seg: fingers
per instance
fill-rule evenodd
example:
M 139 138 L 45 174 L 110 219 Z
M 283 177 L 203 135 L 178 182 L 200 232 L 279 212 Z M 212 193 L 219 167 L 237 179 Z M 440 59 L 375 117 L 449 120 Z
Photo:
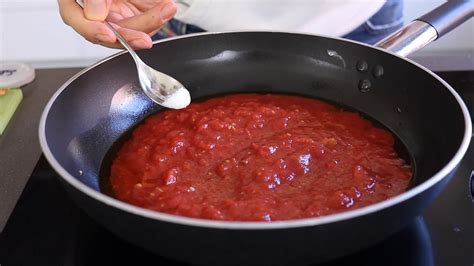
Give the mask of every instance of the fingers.
M 160 2 L 157 5 L 141 14 L 127 18 L 116 22 L 118 24 L 123 27 L 143 32 L 153 32 L 160 28 L 169 20 L 175 15 L 177 8 L 173 1 L 169 0 L 158 1 Z
M 144 12 L 156 6 L 161 2 L 163 2 L 163 0 L 129 0 L 127 1 L 131 3 L 135 6 L 141 11 Z
M 91 19 L 103 20 L 108 15 L 112 15 L 113 11 L 111 8 L 111 0 L 86 0 L 84 10 L 73 0 L 58 0 L 61 16 L 64 22 L 90 42 L 113 48 L 122 48 L 112 31 L 101 21 L 96 21 Z M 176 7 L 171 0 L 153 0 L 159 2 L 158 5 L 143 13 L 136 9 L 127 8 L 132 12 L 131 17 L 123 19 L 113 26 L 118 30 L 134 49 L 147 49 L 152 47 L 152 41 L 150 36 L 146 33 L 155 32 L 174 15 L 176 11 Z M 102 2 L 106 6 L 100 6 Z M 109 20 L 114 21 L 114 19 L 106 18 Z
M 84 3 L 84 13 L 86 18 L 90 20 L 100 21 L 104 21 L 108 15 L 109 13 L 110 7 L 112 3 L 112 0 L 85 0 Z
M 148 33 L 149 36 L 152 37 L 157 34 L 160 30 L 160 29 L 160 28 L 153 31 Z
M 112 44 L 116 42 L 116 38 L 112 31 L 103 23 L 99 21 L 95 21 L 89 20 L 85 17 L 82 8 L 73 0 L 58 0 L 60 11 L 61 16 L 64 22 L 89 41 L 93 43 Z
M 128 28 L 120 27 L 119 25 L 113 24 L 113 25 L 117 30 L 127 41 L 134 49 L 148 49 L 152 47 L 152 42 L 151 37 L 147 34 L 143 32 L 134 30 Z
M 115 24 L 113 24 L 113 25 L 122 36 L 126 39 L 128 44 L 135 50 L 148 49 L 152 47 L 152 41 L 150 36 L 142 32 L 137 31 L 125 28 L 123 28 Z M 114 43 L 110 43 L 98 42 L 98 44 L 99 44 L 106 47 L 120 49 L 124 49 L 124 48 L 118 41 Z
M 114 22 L 122 20 L 122 19 L 130 17 L 141 14 L 142 12 L 136 8 L 133 4 L 127 1 L 122 1 L 124 2 L 117 2 L 111 6 L 107 19 L 109 21 Z

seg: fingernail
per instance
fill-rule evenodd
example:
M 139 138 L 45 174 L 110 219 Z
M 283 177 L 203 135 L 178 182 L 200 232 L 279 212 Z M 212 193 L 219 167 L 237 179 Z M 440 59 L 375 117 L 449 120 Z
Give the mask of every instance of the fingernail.
M 143 40 L 141 39 L 137 39 L 130 42 L 130 43 L 132 47 L 137 48 L 148 48 L 148 44 Z
M 111 43 L 113 42 L 113 38 L 109 35 L 105 34 L 97 34 L 94 36 L 98 41 L 106 43 Z
M 176 7 L 174 3 L 173 2 L 169 2 L 163 7 L 160 13 L 161 19 L 164 21 L 168 20 L 172 18 L 176 12 Z
M 87 18 L 91 19 L 92 20 L 103 20 L 105 19 L 107 15 L 107 11 L 106 0 L 88 0 L 86 1 L 85 10 Z

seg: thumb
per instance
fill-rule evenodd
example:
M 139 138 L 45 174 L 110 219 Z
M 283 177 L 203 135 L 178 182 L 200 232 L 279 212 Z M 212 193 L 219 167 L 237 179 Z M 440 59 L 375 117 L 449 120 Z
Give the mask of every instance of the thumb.
M 84 13 L 86 18 L 90 20 L 100 21 L 104 21 L 108 15 L 110 7 L 112 0 L 85 0 L 84 3 Z

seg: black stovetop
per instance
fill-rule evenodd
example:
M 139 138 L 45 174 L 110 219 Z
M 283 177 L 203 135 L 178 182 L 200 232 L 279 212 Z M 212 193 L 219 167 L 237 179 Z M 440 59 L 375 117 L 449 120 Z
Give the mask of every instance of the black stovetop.
M 27 185 L 0 238 L 0 265 L 123 265 L 185 265 L 179 262 L 155 256 L 116 237 L 92 220 L 81 210 L 76 207 L 62 188 L 55 174 L 44 158 L 41 157 Z M 329 262 L 323 265 L 415 265 L 419 266 L 430 265 L 474 265 L 474 200 L 471 195 L 469 185 L 470 177 L 474 172 L 474 144 L 472 143 L 456 175 L 442 194 L 424 213 L 403 230 L 373 247 L 353 255 Z M 474 111 L 474 71 L 444 72 L 438 74 L 451 84 L 461 95 L 470 109 Z

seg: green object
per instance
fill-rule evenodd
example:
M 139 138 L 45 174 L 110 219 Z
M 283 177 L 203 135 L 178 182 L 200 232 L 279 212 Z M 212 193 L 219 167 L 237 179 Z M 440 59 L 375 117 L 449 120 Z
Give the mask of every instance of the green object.
M 9 122 L 20 103 L 23 97 L 22 91 L 19 89 L 10 89 L 7 93 L 1 96 L 0 97 L 0 135 L 2 135 Z

